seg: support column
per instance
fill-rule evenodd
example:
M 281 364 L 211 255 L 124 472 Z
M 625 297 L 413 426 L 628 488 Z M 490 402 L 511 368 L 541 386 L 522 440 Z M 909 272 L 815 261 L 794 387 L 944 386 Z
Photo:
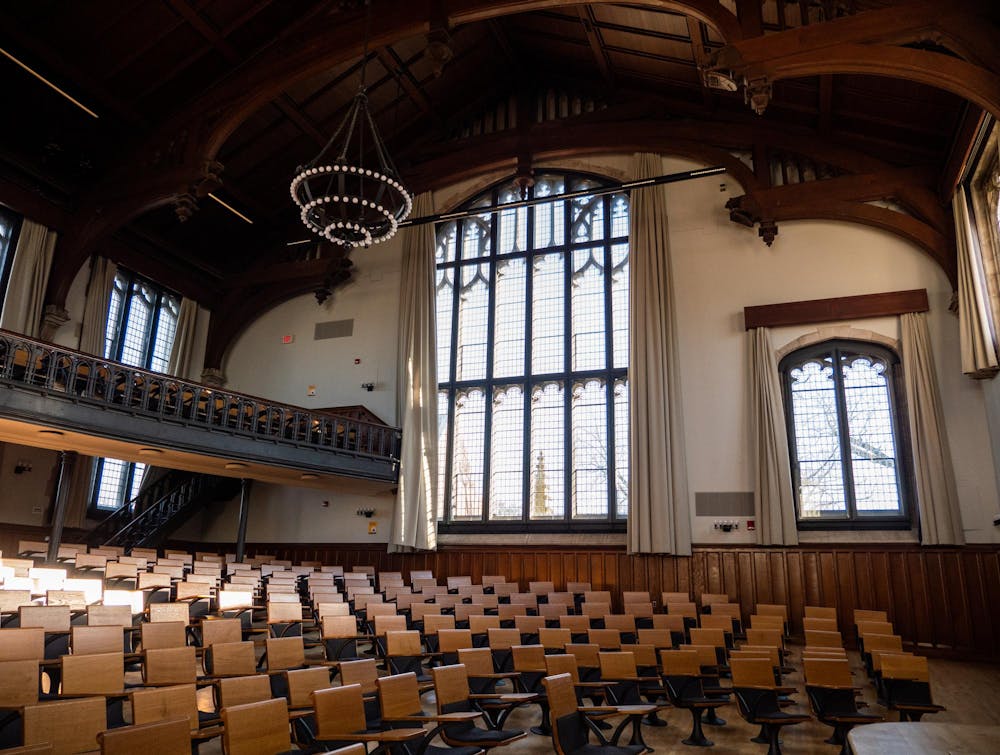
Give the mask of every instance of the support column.
M 58 555 L 72 485 L 71 480 L 73 469 L 77 456 L 77 452 L 67 451 L 60 451 L 59 455 L 60 465 L 52 517 L 47 559 L 48 563 L 55 563 Z
M 246 531 L 248 516 L 249 495 L 251 480 L 242 477 L 241 482 L 241 489 L 238 527 L 236 545 L 236 561 L 240 563 L 244 562 Z

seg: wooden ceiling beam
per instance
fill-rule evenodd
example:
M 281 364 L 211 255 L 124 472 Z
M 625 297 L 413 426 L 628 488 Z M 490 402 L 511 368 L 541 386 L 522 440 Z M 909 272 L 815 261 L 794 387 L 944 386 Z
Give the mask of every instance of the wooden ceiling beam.
M 614 83 L 614 74 L 602 39 L 599 32 L 595 27 L 595 16 L 591 7 L 582 5 L 577 8 L 578 16 L 582 26 L 599 71 L 605 82 L 610 85 Z
M 415 81 L 410 74 L 408 69 L 391 48 L 382 46 L 375 48 L 375 55 L 384 68 L 388 71 L 410 98 L 425 115 L 435 117 L 435 111 L 425 92 Z
M 819 133 L 825 137 L 830 135 L 832 127 L 832 106 L 834 77 L 830 74 L 824 74 L 819 77 L 819 92 L 818 109 L 819 113 L 818 124 Z

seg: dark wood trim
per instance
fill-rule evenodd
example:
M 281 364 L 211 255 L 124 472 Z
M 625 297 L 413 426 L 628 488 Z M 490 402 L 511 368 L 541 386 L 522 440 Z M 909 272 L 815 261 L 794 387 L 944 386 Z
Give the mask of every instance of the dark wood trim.
M 610 589 L 616 601 L 624 590 L 648 590 L 658 603 L 662 591 L 687 591 L 697 599 L 703 593 L 726 593 L 731 601 L 740 603 L 745 619 L 759 602 L 788 604 L 793 632 L 800 634 L 805 605 L 835 606 L 846 638 L 850 637 L 854 608 L 885 610 L 908 648 L 928 656 L 1000 661 L 1000 620 L 994 607 L 1000 604 L 1000 545 L 987 544 L 958 547 L 921 546 L 916 544 L 805 544 L 795 547 L 767 547 L 752 545 L 695 546 L 690 557 L 663 555 L 627 555 L 623 546 L 520 546 L 460 545 L 444 546 L 435 552 L 387 553 L 385 544 L 289 543 L 247 544 L 248 554 L 265 553 L 292 560 L 313 560 L 345 566 L 370 565 L 381 571 L 431 570 L 440 581 L 449 576 L 468 575 L 478 582 L 484 574 L 501 574 L 527 588 L 528 581 L 553 581 L 559 590 L 569 581 L 590 581 L 595 589 Z M 233 543 L 184 543 L 178 545 L 199 550 L 233 551 Z
M 930 309 L 926 289 L 912 290 L 870 294 L 745 307 L 744 312 L 745 328 L 789 326 L 890 316 L 913 312 L 925 312 Z

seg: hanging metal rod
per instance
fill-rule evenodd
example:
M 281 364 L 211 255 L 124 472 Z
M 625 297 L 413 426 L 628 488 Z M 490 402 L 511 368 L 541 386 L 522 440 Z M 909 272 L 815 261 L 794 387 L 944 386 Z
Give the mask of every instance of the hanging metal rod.
M 490 213 L 562 200 L 593 196 L 601 196 L 660 185 L 680 182 L 726 173 L 725 166 L 714 166 L 706 168 L 669 174 L 632 181 L 615 183 L 604 187 L 583 189 L 571 192 L 519 200 L 496 205 L 466 209 L 414 218 L 410 218 L 399 223 L 399 228 L 442 222 Z M 287 247 L 305 243 L 313 243 L 310 239 L 288 242 Z

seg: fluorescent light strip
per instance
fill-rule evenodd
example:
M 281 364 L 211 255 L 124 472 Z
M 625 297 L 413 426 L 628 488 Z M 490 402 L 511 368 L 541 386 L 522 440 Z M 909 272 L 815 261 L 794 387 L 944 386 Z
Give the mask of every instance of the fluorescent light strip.
M 215 201 L 246 222 L 253 225 L 253 221 L 248 217 L 212 193 L 209 193 L 208 196 Z
M 0 53 L 58 93 L 94 118 L 99 118 L 98 114 L 84 105 L 65 91 L 36 71 L 2 48 L 0 48 Z

